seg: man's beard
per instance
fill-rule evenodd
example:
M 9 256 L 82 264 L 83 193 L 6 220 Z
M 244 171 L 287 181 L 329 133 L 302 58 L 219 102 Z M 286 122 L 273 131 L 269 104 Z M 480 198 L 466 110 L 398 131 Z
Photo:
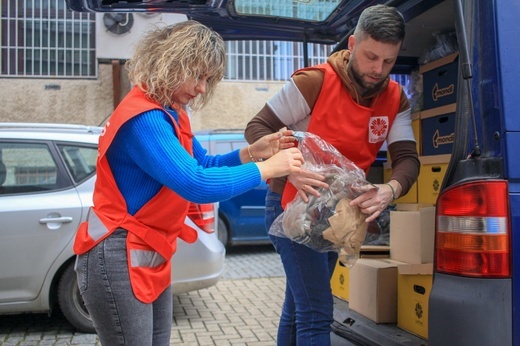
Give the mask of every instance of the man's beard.
M 350 71 L 353 78 L 359 86 L 360 86 L 365 90 L 362 94 L 363 96 L 371 93 L 380 89 L 386 79 L 387 78 L 382 78 L 380 82 L 376 83 L 377 84 L 368 83 L 364 80 L 362 75 L 358 72 L 357 67 L 354 61 L 352 61 L 352 63 Z

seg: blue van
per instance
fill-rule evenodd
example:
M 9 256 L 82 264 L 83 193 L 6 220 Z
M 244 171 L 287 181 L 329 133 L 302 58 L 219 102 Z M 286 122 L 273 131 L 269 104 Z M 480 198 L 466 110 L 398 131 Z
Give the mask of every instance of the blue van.
M 469 345 L 520 345 L 520 220 L 520 161 L 516 152 L 520 146 L 520 108 L 517 103 L 520 98 L 520 2 L 516 0 L 410 0 L 378 1 L 371 0 L 303 1 L 261 1 L 249 0 L 193 1 L 169 1 L 67 0 L 70 8 L 81 11 L 157 11 L 182 13 L 215 29 L 227 40 L 265 39 L 336 44 L 336 49 L 346 48 L 347 38 L 353 31 L 363 8 L 379 3 L 393 5 L 402 13 L 407 24 L 407 32 L 394 73 L 410 74 L 419 66 L 419 59 L 426 49 L 437 43 L 442 33 L 453 32 L 458 50 L 457 71 L 454 82 L 447 87 L 433 85 L 431 97 L 438 100 L 440 96 L 454 93 L 453 136 L 435 135 L 434 146 L 451 141 L 450 156 L 436 201 L 433 279 L 429 300 L 427 340 L 420 339 L 393 325 L 373 323 L 343 306 L 336 307 L 341 313 L 336 321 L 336 331 L 351 342 L 361 345 Z

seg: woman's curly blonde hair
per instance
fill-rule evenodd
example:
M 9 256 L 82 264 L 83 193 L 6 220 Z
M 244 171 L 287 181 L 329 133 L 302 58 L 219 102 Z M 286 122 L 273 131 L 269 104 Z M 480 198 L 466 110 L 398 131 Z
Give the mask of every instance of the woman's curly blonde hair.
M 198 80 L 199 76 L 210 76 L 206 85 L 206 92 L 190 102 L 190 107 L 194 109 L 202 108 L 210 99 L 218 82 L 223 78 L 225 69 L 225 47 L 224 42 L 220 35 L 197 21 L 190 20 L 161 28 L 157 27 L 147 32 L 137 45 L 133 57 L 125 63 L 129 74 L 130 82 L 143 90 L 150 99 L 166 107 L 173 105 L 172 95 L 184 84 L 189 81 Z

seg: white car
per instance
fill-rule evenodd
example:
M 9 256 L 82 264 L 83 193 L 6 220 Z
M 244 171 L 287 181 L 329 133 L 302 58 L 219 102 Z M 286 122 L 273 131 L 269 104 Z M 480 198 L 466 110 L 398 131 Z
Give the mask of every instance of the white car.
M 89 126 L 53 124 L 0 123 L 0 314 L 32 312 L 51 312 L 58 305 L 69 322 L 77 329 L 84 332 L 93 332 L 92 324 L 80 296 L 73 267 L 75 258 L 72 248 L 75 232 L 78 226 L 86 217 L 88 209 L 92 204 L 98 138 L 102 128 Z M 224 269 L 225 249 L 215 233 L 218 204 L 192 205 L 186 222 L 198 231 L 198 240 L 193 244 L 188 244 L 179 239 L 177 251 L 173 257 L 172 276 L 173 293 L 177 294 L 209 287 L 217 283 Z

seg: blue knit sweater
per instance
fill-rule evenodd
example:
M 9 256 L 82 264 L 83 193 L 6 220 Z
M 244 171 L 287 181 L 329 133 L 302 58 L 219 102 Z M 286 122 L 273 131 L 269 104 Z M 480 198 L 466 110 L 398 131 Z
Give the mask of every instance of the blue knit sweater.
M 193 137 L 193 158 L 181 145 L 174 130 L 171 118 L 161 110 L 153 110 L 134 117 L 123 125 L 107 151 L 107 158 L 117 184 L 127 204 L 128 211 L 132 216 L 164 186 L 170 188 L 186 200 L 197 203 L 210 203 L 225 200 L 254 188 L 261 183 L 261 176 L 257 166 L 253 163 L 241 164 L 238 150 L 224 155 L 209 156 L 197 140 Z M 169 110 L 171 115 L 178 119 L 175 111 Z

